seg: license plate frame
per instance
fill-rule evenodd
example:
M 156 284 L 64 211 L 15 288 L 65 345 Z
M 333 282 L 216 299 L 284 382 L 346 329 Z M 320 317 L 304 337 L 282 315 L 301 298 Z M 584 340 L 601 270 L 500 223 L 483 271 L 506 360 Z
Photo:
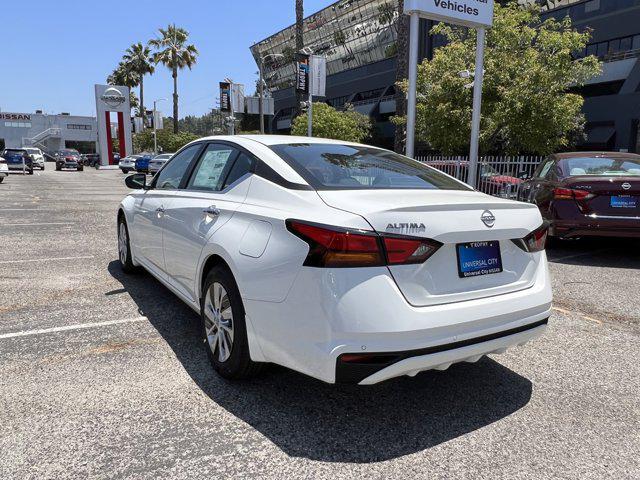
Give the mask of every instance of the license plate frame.
M 495 274 L 503 272 L 503 268 L 500 245 L 500 241 L 479 241 L 475 242 L 468 242 L 456 244 L 457 268 L 459 278 L 474 278 L 480 276 Z M 478 263 L 473 265 L 471 263 Z
M 610 198 L 610 207 L 617 209 L 638 209 L 638 197 L 630 195 L 612 195 Z

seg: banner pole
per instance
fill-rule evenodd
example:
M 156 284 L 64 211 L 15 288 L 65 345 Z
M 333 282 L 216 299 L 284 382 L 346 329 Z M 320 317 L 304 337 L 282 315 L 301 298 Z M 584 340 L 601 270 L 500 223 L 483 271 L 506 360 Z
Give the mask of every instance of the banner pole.
M 415 135 L 416 113 L 416 101 L 417 79 L 419 32 L 419 16 L 417 12 L 411 12 L 410 19 L 410 34 L 409 57 L 409 69 L 407 105 L 406 143 L 406 155 L 414 159 L 415 153 Z
M 469 169 L 467 183 L 474 188 L 476 188 L 477 179 L 479 139 L 480 130 L 481 110 L 483 79 L 484 69 L 483 65 L 484 61 L 485 37 L 486 29 L 480 26 L 477 30 L 477 43 L 476 60 L 474 77 L 473 104 L 472 120 L 470 144 Z

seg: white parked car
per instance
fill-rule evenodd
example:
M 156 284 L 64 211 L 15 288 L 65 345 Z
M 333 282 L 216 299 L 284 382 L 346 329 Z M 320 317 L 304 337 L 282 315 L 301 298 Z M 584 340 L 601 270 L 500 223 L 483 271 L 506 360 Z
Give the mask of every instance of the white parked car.
M 118 165 L 122 172 L 126 174 L 133 170 L 135 170 L 135 161 L 136 159 L 141 157 L 141 155 L 132 155 L 121 158 Z
M 44 156 L 42 152 L 39 148 L 31 147 L 27 147 L 23 149 L 31 156 L 34 168 L 38 168 L 41 170 L 45 170 L 45 160 Z
M 201 139 L 181 149 L 147 186 L 143 173 L 127 177 L 126 184 L 135 190 L 122 201 L 117 215 L 119 258 L 125 272 L 142 266 L 202 316 L 202 333 L 214 368 L 225 378 L 241 378 L 254 374 L 264 361 L 279 364 L 325 381 L 371 384 L 402 375 L 413 375 L 428 369 L 445 369 L 455 362 L 475 362 L 485 354 L 502 352 L 543 334 L 551 311 L 552 294 L 544 245 L 548 231 L 536 206 L 488 196 L 428 166 L 389 151 L 359 144 L 314 138 L 281 136 L 226 136 Z
M 0 183 L 4 182 L 5 177 L 9 177 L 9 170 L 7 162 L 3 157 L 0 157 Z
M 156 156 L 149 161 L 148 170 L 149 174 L 154 174 L 158 172 L 162 167 L 174 154 L 172 153 L 164 153 Z

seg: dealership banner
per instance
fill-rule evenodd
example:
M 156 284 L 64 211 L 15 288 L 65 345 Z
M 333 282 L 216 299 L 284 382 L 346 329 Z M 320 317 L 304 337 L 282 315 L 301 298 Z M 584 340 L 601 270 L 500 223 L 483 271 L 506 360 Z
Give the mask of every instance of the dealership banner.
M 220 94 L 220 110 L 226 112 L 231 112 L 231 84 L 228 82 L 219 82 Z
M 310 56 L 303 54 L 296 54 L 296 91 L 301 93 L 308 94 L 309 92 L 309 82 L 310 60 Z
M 326 93 L 326 57 L 317 55 L 313 55 L 310 59 L 310 82 L 311 92 L 313 96 L 325 97 Z

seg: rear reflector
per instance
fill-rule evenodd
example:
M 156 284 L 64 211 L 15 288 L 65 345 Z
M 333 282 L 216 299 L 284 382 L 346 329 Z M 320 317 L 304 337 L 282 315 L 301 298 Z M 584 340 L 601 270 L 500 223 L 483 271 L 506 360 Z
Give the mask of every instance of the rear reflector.
M 335 268 L 348 267 L 361 267 L 423 263 L 439 249 L 442 244 L 430 239 L 393 235 L 379 235 L 375 232 L 321 225 L 295 220 L 287 220 L 286 224 L 289 231 L 306 242 L 309 246 L 309 252 L 303 266 Z

